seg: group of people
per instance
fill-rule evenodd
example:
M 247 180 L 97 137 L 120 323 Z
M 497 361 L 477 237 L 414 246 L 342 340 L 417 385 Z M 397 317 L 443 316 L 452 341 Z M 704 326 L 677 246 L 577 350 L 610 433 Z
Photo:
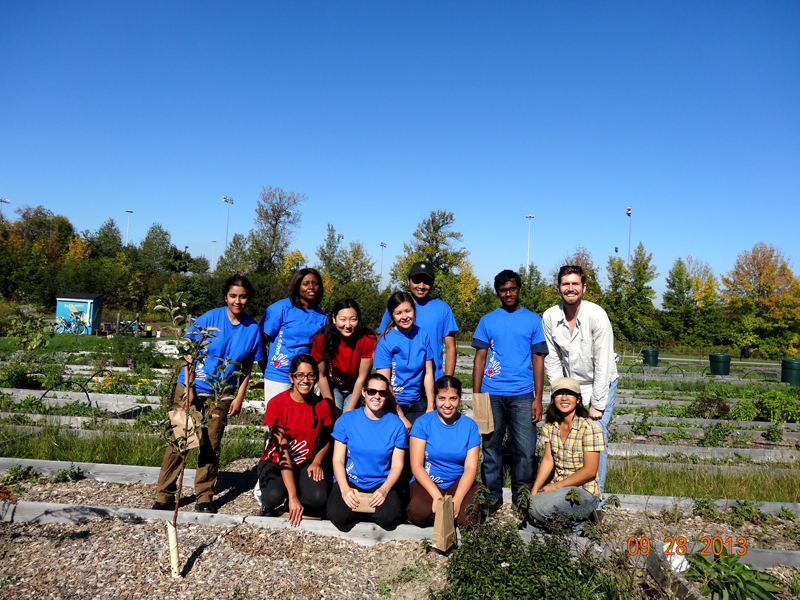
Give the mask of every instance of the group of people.
M 433 523 L 438 498 L 451 494 L 457 523 L 478 522 L 502 506 L 502 444 L 507 435 L 511 456 L 512 502 L 519 503 L 523 486 L 531 492 L 527 513 L 533 522 L 545 522 L 562 511 L 579 520 L 587 518 L 601 505 L 605 475 L 607 432 L 617 390 L 612 328 L 603 308 L 582 299 L 586 288 L 585 274 L 579 266 L 562 266 L 557 279 L 562 301 L 540 316 L 520 306 L 521 278 L 508 269 L 495 276 L 494 286 L 502 305 L 482 318 L 474 334 L 473 391 L 489 393 L 495 431 L 481 437 L 476 422 L 461 412 L 461 384 L 455 375 L 457 325 L 449 304 L 429 296 L 436 278 L 430 261 L 416 262 L 408 272 L 408 290 L 392 293 L 377 334 L 365 326 L 357 301 L 341 298 L 327 316 L 319 307 L 324 293 L 321 275 L 314 269 L 299 269 L 290 281 L 288 297 L 271 305 L 258 324 L 244 312 L 255 291 L 244 275 L 229 277 L 224 290 L 225 306 L 205 313 L 193 323 L 197 329 L 210 326 L 219 329 L 193 374 L 184 368 L 174 397 L 203 411 L 212 392 L 206 377 L 225 359 L 239 363 L 239 376 L 226 374 L 232 391 L 210 409 L 217 412 L 204 430 L 195 482 L 198 512 L 216 512 L 211 498 L 219 464 L 220 445 L 227 419 L 240 411 L 255 361 L 264 373 L 265 423 L 271 432 L 258 465 L 257 495 L 261 516 L 274 516 L 283 505 L 290 524 L 298 524 L 304 515 L 326 517 L 341 530 L 364 518 L 389 530 L 405 520 L 424 527 Z M 173 509 L 180 458 L 169 446 L 164 455 L 154 509 Z M 544 456 L 534 478 L 537 423 L 544 415 Z M 545 414 L 542 403 L 545 372 L 551 383 L 551 403 Z M 476 501 L 478 467 L 488 492 L 483 502 Z

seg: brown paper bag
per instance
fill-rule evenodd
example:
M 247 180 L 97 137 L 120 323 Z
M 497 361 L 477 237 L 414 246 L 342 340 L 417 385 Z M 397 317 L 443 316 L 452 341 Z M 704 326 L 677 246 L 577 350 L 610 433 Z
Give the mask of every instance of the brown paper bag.
M 203 442 L 201 429 L 200 425 L 202 420 L 201 416 L 195 409 L 191 409 L 189 415 L 189 433 L 187 441 L 186 449 L 192 449 L 200 446 Z M 173 438 L 176 439 L 186 435 L 186 411 L 180 407 L 169 412 L 168 416 L 172 426 L 173 434 Z
M 494 424 L 489 393 L 473 393 L 472 398 L 473 418 L 477 424 L 481 435 L 491 434 L 494 430 Z
M 369 506 L 369 502 L 372 497 L 373 493 L 367 493 L 355 491 L 357 497 L 359 501 L 359 505 L 353 512 L 360 513 L 374 513 L 376 508 Z
M 437 499 L 433 534 L 431 544 L 436 549 L 442 552 L 446 552 L 456 541 L 453 501 L 452 496 L 447 495 L 442 498 Z

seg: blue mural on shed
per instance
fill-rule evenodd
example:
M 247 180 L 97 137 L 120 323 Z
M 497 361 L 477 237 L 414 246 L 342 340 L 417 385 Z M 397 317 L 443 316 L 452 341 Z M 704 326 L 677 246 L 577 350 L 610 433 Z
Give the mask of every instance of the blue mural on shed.
M 88 334 L 92 334 L 96 331 L 101 331 L 101 320 L 102 294 L 69 293 L 57 298 L 56 318 L 57 322 L 61 316 L 64 320 L 71 320 L 75 314 L 79 313 L 80 320 L 86 325 Z

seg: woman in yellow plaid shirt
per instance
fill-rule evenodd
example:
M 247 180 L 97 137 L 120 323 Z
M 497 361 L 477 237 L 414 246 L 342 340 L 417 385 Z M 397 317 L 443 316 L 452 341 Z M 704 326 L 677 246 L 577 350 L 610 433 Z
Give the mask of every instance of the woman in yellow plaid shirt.
M 587 409 L 582 405 L 580 386 L 576 380 L 568 378 L 559 378 L 552 383 L 551 403 L 545 416 L 546 423 L 541 432 L 545 447 L 544 456 L 531 492 L 528 513 L 534 524 L 544 523 L 560 515 L 567 516 L 575 521 L 586 521 L 595 510 L 602 498 L 602 492 L 597 477 L 600 452 L 605 449 L 604 437 L 599 424 L 589 417 Z M 554 475 L 550 484 L 544 485 L 554 470 Z

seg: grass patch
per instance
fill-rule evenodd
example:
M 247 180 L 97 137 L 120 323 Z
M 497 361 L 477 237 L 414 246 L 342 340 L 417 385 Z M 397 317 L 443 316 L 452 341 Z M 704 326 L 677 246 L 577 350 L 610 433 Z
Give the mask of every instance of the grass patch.
M 773 474 L 755 470 L 751 472 L 730 475 L 709 473 L 695 470 L 674 470 L 666 471 L 638 464 L 624 463 L 609 464 L 605 490 L 606 494 L 628 494 L 662 496 L 675 496 L 695 498 L 708 497 L 768 502 L 800 502 L 800 474 Z
M 101 351 L 110 349 L 111 345 L 111 341 L 104 336 L 84 335 L 77 336 L 73 334 L 57 334 L 52 337 L 50 342 L 46 348 L 42 349 L 41 354 L 50 354 L 60 352 Z M 0 337 L 0 355 L 9 355 L 13 353 L 17 350 L 14 340 L 8 337 Z M 138 341 L 136 342 L 153 341 L 153 338 L 130 338 Z
M 473 389 L 473 378 L 471 374 L 465 374 L 455 373 L 454 375 L 461 383 L 463 388 L 468 389 Z
M 52 427 L 45 427 L 40 434 L 23 438 L 0 447 L 0 456 L 4 457 L 72 462 L 81 462 L 160 467 L 166 444 L 161 438 L 142 436 L 120 436 L 105 432 L 101 435 L 89 438 L 78 438 L 67 431 Z M 223 468 L 231 462 L 243 458 L 259 458 L 263 449 L 262 445 L 243 440 L 224 439 L 219 466 Z M 188 468 L 196 468 L 198 452 L 194 450 L 189 453 L 187 464 Z M 0 428 L 1 435 L 9 428 Z

